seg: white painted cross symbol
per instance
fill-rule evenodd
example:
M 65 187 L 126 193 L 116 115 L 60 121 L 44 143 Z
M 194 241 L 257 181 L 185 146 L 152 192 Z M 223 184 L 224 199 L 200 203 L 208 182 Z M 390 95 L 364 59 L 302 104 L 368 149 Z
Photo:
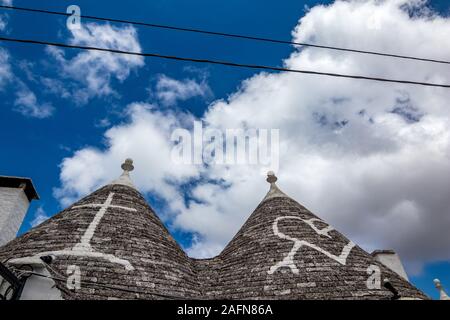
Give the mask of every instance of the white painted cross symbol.
M 90 242 L 101 220 L 105 214 L 108 208 L 116 208 L 124 210 L 136 212 L 136 209 L 121 206 L 113 205 L 111 204 L 113 199 L 114 193 L 110 193 L 106 201 L 102 204 L 89 204 L 71 207 L 73 209 L 88 208 L 100 208 L 93 220 L 85 232 L 85 233 L 81 239 L 81 242 L 76 245 L 74 249 L 84 250 L 88 250 L 92 251 L 91 247 Z
M 71 207 L 71 209 L 90 208 L 100 208 L 92 221 L 86 230 L 79 243 L 76 244 L 73 248 L 64 250 L 43 252 L 35 255 L 31 258 L 39 258 L 45 256 L 72 256 L 96 258 L 104 259 L 116 264 L 123 265 L 128 270 L 134 270 L 134 268 L 129 261 L 118 258 L 111 254 L 107 254 L 95 251 L 91 246 L 91 241 L 98 226 L 101 220 L 109 208 L 115 208 L 134 212 L 138 211 L 135 209 L 111 204 L 115 193 L 110 193 L 103 204 L 89 204 Z M 14 263 L 18 263 L 22 259 L 29 259 L 27 258 L 21 258 L 19 259 L 13 259 Z
M 112 205 L 114 194 L 112 191 L 108 196 L 104 203 L 100 204 L 88 204 L 71 207 L 71 210 L 75 210 L 85 208 L 99 208 L 94 218 L 86 230 L 79 243 L 77 243 L 74 247 L 62 250 L 42 252 L 30 257 L 19 258 L 10 260 L 10 263 L 19 264 L 22 262 L 26 264 L 30 259 L 40 261 L 40 258 L 46 256 L 51 256 L 55 257 L 60 256 L 72 256 L 104 259 L 112 263 L 122 265 L 127 270 L 134 270 L 134 268 L 128 260 L 121 259 L 111 254 L 107 254 L 100 252 L 94 250 L 91 245 L 91 241 L 103 217 L 106 213 L 108 209 L 113 208 L 134 212 L 136 212 L 136 209 L 117 205 Z M 130 159 L 126 159 L 122 165 L 123 173 L 119 179 L 115 180 L 112 184 L 119 184 L 133 187 L 129 177 L 129 173 L 134 170 L 133 161 Z

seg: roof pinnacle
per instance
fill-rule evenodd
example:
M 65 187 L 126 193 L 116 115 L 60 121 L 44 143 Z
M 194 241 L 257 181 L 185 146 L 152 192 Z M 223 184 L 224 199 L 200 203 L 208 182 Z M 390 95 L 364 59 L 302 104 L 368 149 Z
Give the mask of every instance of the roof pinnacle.
M 289 197 L 281 191 L 276 184 L 276 182 L 278 179 L 273 171 L 269 171 L 267 174 L 267 178 L 266 180 L 269 184 L 270 182 L 270 189 L 263 201 L 267 200 L 271 198 L 280 197 Z
M 115 184 L 124 185 L 134 188 L 136 188 L 131 180 L 129 173 L 134 170 L 133 160 L 129 158 L 127 158 L 123 164 L 122 163 L 121 167 L 123 170 L 123 172 L 121 176 L 117 179 L 112 182 L 111 183 L 111 184 Z
M 267 178 L 266 181 L 272 184 L 273 183 L 275 183 L 278 179 L 273 171 L 269 171 L 267 174 Z
M 133 161 L 133 160 L 129 158 L 125 160 L 125 161 L 121 166 L 121 168 L 125 171 L 130 172 L 134 170 Z
M 434 279 L 434 282 L 437 289 L 439 290 L 440 294 L 440 300 L 450 300 L 450 298 L 446 293 L 439 279 Z

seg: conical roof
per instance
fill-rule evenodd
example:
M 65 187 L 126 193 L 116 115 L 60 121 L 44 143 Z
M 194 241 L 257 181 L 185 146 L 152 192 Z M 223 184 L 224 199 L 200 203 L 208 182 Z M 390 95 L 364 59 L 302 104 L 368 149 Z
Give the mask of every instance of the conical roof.
M 122 166 L 124 173 L 119 179 L 89 195 L 19 238 L 0 248 L 0 261 L 8 260 L 15 265 L 45 256 L 52 256 L 54 261 L 47 267 L 53 277 L 66 280 L 69 269 L 79 268 L 81 275 L 81 290 L 69 291 L 64 280 L 55 281 L 65 299 L 89 299 L 128 298 L 155 299 L 171 297 L 184 297 L 197 296 L 199 292 L 191 262 L 141 195 L 133 186 L 128 173 L 133 169 L 131 159 Z
M 209 281 L 209 287 L 205 290 L 214 298 L 257 299 L 389 299 L 394 295 L 382 285 L 386 277 L 403 298 L 411 298 L 427 299 L 426 296 L 394 272 L 378 262 L 373 257 L 304 207 L 283 193 L 276 185 L 276 177 L 271 172 L 267 180 L 271 185 L 270 191 L 237 234 L 218 257 L 212 260 L 199 262 L 202 271 L 207 273 L 205 279 L 215 276 L 214 281 Z
M 124 172 L 120 178 L 91 194 L 19 238 L 0 248 L 0 260 L 13 265 L 25 265 L 45 257 L 52 257 L 53 262 L 45 265 L 65 299 L 131 299 L 135 298 L 146 299 L 193 298 L 202 299 L 389 299 L 394 295 L 383 286 L 383 280 L 387 278 L 402 298 L 427 299 L 425 295 L 391 270 L 383 265 L 340 233 L 277 188 L 275 175 L 271 172 L 267 180 L 271 185 L 269 192 L 236 235 L 219 256 L 211 259 L 192 259 L 188 258 L 138 191 L 133 186 L 128 173 L 134 168 L 130 159 L 123 164 Z M 68 289 L 68 275 L 76 269 L 80 271 L 81 288 L 77 290 Z

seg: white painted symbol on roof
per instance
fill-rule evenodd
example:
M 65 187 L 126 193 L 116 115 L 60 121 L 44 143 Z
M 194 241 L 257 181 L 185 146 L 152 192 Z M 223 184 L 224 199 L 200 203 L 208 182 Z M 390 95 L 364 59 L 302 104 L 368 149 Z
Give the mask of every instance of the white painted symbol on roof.
M 137 210 L 133 208 L 124 207 L 111 204 L 115 193 L 110 193 L 104 204 L 91 204 L 75 206 L 70 209 L 91 208 L 100 208 L 79 242 L 73 248 L 56 251 L 49 251 L 36 254 L 33 258 L 38 258 L 45 256 L 72 256 L 104 259 L 112 263 L 122 265 L 127 270 L 134 270 L 134 268 L 128 260 L 121 259 L 111 254 L 107 254 L 95 251 L 91 246 L 91 241 L 101 220 L 109 208 L 116 208 L 124 210 L 136 212 Z M 13 259 L 14 263 L 23 259 L 29 259 L 27 258 Z
M 85 250 L 92 251 L 91 247 L 90 242 L 101 220 L 105 214 L 108 208 L 118 208 L 124 210 L 136 212 L 136 209 L 132 208 L 125 207 L 113 205 L 111 204 L 113 199 L 114 193 L 110 193 L 106 201 L 102 204 L 90 204 L 71 207 L 73 209 L 88 208 L 100 208 L 96 215 L 83 236 L 80 243 L 75 246 L 73 250 Z
M 74 265 L 70 265 L 69 267 L 68 265 L 67 271 L 68 277 L 66 283 L 66 287 L 70 290 L 80 290 L 81 288 L 81 271 L 79 267 L 79 266 Z
M 298 274 L 299 271 L 294 261 L 295 256 L 302 246 L 307 246 L 323 254 L 341 264 L 346 265 L 347 258 L 355 244 L 353 242 L 349 242 L 343 249 L 339 256 L 333 254 L 319 247 L 304 240 L 301 240 L 284 234 L 279 230 L 278 225 L 279 221 L 289 219 L 293 219 L 302 221 L 307 224 L 318 234 L 331 238 L 329 234 L 330 231 L 335 230 L 330 225 L 322 229 L 317 228 L 314 222 L 323 222 L 322 220 L 315 218 L 307 220 L 301 218 L 297 216 L 276 217 L 272 226 L 275 235 L 282 239 L 293 241 L 294 245 L 285 258 L 271 267 L 268 273 L 271 274 L 275 273 L 280 268 L 285 267 L 289 267 L 294 274 Z

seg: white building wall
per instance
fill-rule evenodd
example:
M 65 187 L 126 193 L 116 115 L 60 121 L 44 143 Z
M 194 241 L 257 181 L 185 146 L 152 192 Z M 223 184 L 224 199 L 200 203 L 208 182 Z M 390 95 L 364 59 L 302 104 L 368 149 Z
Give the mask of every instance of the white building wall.
M 400 259 L 400 258 L 395 252 L 391 251 L 386 251 L 384 252 L 382 251 L 374 254 L 375 259 L 383 264 L 395 272 L 400 276 L 406 280 L 409 281 L 407 274 Z
M 0 246 L 4 245 L 15 238 L 25 216 L 29 206 L 29 201 L 23 189 L 19 188 L 12 188 L 0 187 Z
M 51 278 L 47 278 L 34 275 L 28 278 L 26 282 L 21 295 L 20 300 L 63 300 L 61 292 L 57 289 L 56 284 Z M 51 274 L 43 267 L 41 268 L 35 268 L 34 272 L 42 275 L 47 277 L 51 277 Z

